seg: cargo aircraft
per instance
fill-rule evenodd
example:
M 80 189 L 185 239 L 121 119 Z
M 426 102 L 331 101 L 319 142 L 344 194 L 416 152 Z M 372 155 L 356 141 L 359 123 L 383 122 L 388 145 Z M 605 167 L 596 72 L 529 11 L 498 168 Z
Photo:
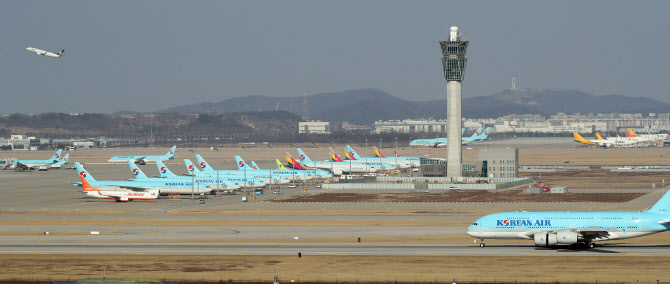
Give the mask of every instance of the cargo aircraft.
M 591 248 L 595 247 L 595 242 L 633 238 L 662 232 L 670 230 L 670 190 L 661 197 L 661 199 L 648 210 L 636 212 L 508 212 L 491 214 L 480 218 L 467 228 L 467 234 L 480 240 L 483 248 L 485 239 L 518 239 L 533 240 L 536 246 L 549 247 L 560 245 L 582 245 Z
M 124 163 L 128 160 L 133 160 L 135 163 L 143 165 L 148 162 L 163 161 L 175 159 L 174 154 L 177 147 L 175 144 L 165 155 L 157 155 L 149 156 L 151 155 L 141 156 L 118 156 L 112 157 L 107 161 L 113 164 L 118 162 L 122 162 Z

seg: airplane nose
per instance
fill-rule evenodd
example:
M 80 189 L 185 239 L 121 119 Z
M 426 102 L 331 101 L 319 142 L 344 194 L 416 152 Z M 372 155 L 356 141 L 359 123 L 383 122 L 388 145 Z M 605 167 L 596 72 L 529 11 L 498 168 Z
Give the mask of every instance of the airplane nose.
M 468 227 L 466 230 L 466 234 L 473 237 L 479 237 L 479 232 L 476 231 L 472 228 Z

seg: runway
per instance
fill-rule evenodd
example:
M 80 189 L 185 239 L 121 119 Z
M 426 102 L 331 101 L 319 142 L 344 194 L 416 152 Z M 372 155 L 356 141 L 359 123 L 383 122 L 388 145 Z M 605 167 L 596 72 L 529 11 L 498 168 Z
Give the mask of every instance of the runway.
M 8 245 L 0 245 L 0 254 L 124 254 L 147 255 L 297 255 L 299 251 L 303 256 L 314 255 L 323 255 L 360 256 L 366 255 L 425 256 L 539 256 L 670 256 L 670 245 L 641 245 L 619 244 L 603 244 L 593 249 L 589 249 L 570 247 L 544 248 L 534 247 L 531 242 L 527 245 L 488 245 L 484 249 L 474 244 L 470 245 L 454 244 L 377 244 L 355 243 L 306 243 L 302 244 L 288 243 L 207 243 L 194 244 L 174 243 L 72 243 L 50 244 L 19 243 Z

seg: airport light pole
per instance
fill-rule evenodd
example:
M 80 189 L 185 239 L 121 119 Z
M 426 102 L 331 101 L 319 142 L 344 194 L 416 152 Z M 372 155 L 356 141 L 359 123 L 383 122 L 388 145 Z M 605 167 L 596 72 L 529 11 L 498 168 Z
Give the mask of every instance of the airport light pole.
M 272 174 L 273 171 L 271 166 L 270 168 L 270 184 L 269 191 L 272 191 L 272 181 L 273 183 Z M 273 146 L 271 145 L 269 145 L 270 149 L 270 155 L 272 159 L 272 150 Z
M 660 272 L 661 268 L 655 268 L 655 269 L 657 273 L 657 278 L 656 283 L 659 283 L 660 279 L 659 276 L 660 278 Z
M 318 183 L 317 182 L 316 165 L 316 159 L 314 162 L 314 184 Z M 316 142 L 313 142 L 314 149 L 314 153 L 316 156 Z M 331 165 L 331 169 L 332 171 L 332 167 Z
M 412 162 L 412 147 L 411 140 L 412 142 L 412 137 L 410 136 L 409 138 L 410 142 L 409 147 L 410 153 L 409 157 L 410 165 L 410 176 L 413 175 L 412 168 L 413 163 Z
M 245 162 L 244 167 L 244 192 L 247 193 L 247 177 L 246 172 L 247 166 Z M 243 146 L 243 151 L 246 158 L 246 146 Z M 255 192 L 254 195 L 255 197 Z
M 192 180 L 192 191 L 191 200 L 195 199 L 194 198 L 194 187 L 195 179 L 194 181 L 195 173 L 195 165 L 192 174 L 191 172 Z M 190 149 L 190 152 L 192 152 L 193 158 L 195 161 L 195 151 L 194 149 Z
M 397 173 L 398 162 L 397 155 L 398 157 L 398 152 L 397 139 L 399 138 L 395 137 L 395 153 L 394 157 L 395 156 L 396 171 Z
M 219 189 L 220 187 L 219 178 L 220 162 L 219 149 L 217 146 L 215 149 L 217 152 L 217 178 L 217 192 L 216 190 L 217 196 L 219 196 Z
M 453 283 L 451 284 L 456 284 L 456 279 L 455 274 L 456 276 L 456 270 L 459 268 L 457 267 L 452 267 L 453 273 Z
M 366 172 L 366 176 L 368 176 L 369 175 L 368 170 L 369 166 L 370 167 L 368 163 L 368 141 L 367 137 L 365 141 L 366 143 L 366 153 L 365 158 L 366 158 L 365 162 L 366 166 L 365 165 Z M 353 150 L 352 153 L 350 153 L 352 160 L 353 158 Z
M 380 168 L 383 172 L 384 169 L 382 163 L 381 152 L 379 154 Z M 382 138 L 380 138 L 380 142 L 379 151 L 381 151 L 382 147 Z
M 106 269 L 107 267 L 108 266 L 104 265 L 100 267 L 103 269 L 103 279 L 106 279 Z

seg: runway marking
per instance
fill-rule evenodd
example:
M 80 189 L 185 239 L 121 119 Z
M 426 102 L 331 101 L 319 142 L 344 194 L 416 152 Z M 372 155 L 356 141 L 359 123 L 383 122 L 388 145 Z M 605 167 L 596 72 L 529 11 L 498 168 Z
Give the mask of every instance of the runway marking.
M 263 221 L 266 221 L 270 218 L 264 218 Z
M 49 254 L 47 253 L 37 252 L 29 251 L 24 251 L 24 252 L 32 254 Z
M 63 220 L 67 220 L 67 218 L 63 218 Z
M 418 235 L 412 235 L 410 236 L 416 237 L 420 236 Z
M 408 219 L 411 221 L 415 219 L 413 218 Z
M 255 209 L 258 211 L 259 211 L 262 209 L 260 208 Z
M 191 220 L 196 220 L 196 218 L 191 218 Z
M 335 220 L 339 220 L 338 221 L 342 218 L 338 218 Z
M 81 209 L 75 209 L 75 211 L 79 211 Z
M 30 220 L 30 218 L 26 218 L 26 220 Z

